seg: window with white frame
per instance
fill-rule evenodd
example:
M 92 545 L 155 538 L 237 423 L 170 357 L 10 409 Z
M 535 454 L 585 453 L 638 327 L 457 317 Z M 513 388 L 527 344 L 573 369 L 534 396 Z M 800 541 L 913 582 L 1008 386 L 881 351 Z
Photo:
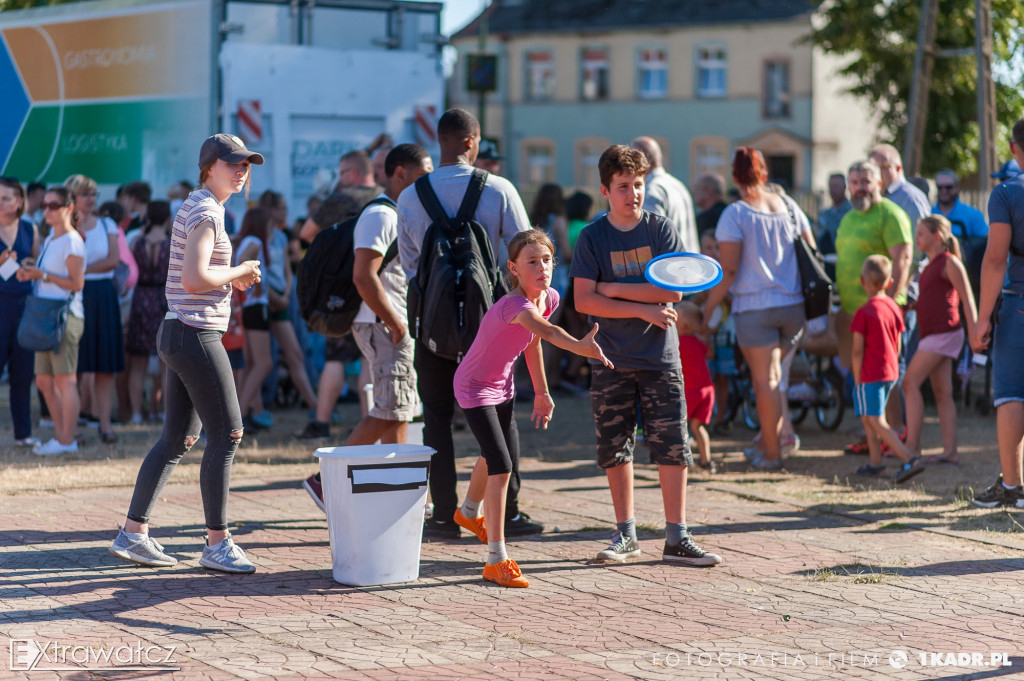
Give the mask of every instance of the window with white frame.
M 555 181 L 555 169 L 554 146 L 553 141 L 536 139 L 524 141 L 523 146 L 523 166 L 521 183 L 525 186 L 536 186 Z
M 668 65 L 666 51 L 660 48 L 640 49 L 638 56 L 638 96 L 643 99 L 658 99 L 667 97 L 667 69 Z
M 609 95 L 609 53 L 607 48 L 603 47 L 583 48 L 581 56 L 581 98 L 587 101 L 606 100 Z
M 697 97 L 726 97 L 727 73 L 727 56 L 725 48 L 720 46 L 707 46 L 697 48 Z
M 554 95 L 554 66 L 552 52 L 545 50 L 538 50 L 526 52 L 525 77 L 525 84 L 526 88 L 525 97 L 527 101 L 542 101 L 551 99 Z
M 600 175 L 598 167 L 600 156 L 609 145 L 608 140 L 601 138 L 587 138 L 576 141 L 576 173 L 578 186 L 596 189 L 600 184 Z
M 763 114 L 764 118 L 788 118 L 790 114 L 790 89 L 789 64 L 788 60 L 770 60 L 765 62 L 764 71 L 764 96 L 763 100 L 764 106 Z

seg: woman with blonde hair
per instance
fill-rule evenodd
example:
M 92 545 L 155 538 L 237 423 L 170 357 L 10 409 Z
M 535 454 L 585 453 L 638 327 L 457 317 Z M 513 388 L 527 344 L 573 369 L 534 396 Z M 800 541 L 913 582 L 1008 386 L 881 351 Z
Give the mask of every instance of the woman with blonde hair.
M 925 463 L 959 464 L 957 441 L 957 415 L 952 383 L 952 364 L 959 356 L 965 341 L 959 308 L 962 302 L 968 336 L 973 333 L 978 318 L 972 290 L 963 264 L 958 241 L 951 233 L 951 223 L 943 215 L 933 214 L 921 218 L 915 229 L 915 246 L 928 257 L 928 264 L 919 275 L 919 295 L 916 307 L 920 340 L 902 379 L 902 387 L 906 412 L 906 446 L 912 453 L 919 454 L 924 415 L 924 404 L 921 388 L 925 379 L 929 380 L 935 397 L 943 443 L 943 454 L 925 457 Z
M 199 564 L 210 569 L 238 573 L 252 573 L 256 569 L 229 535 L 226 514 L 231 465 L 244 431 L 230 363 L 221 339 L 228 326 L 232 288 L 246 290 L 261 280 L 258 261 L 246 261 L 232 267 L 232 247 L 224 222 L 224 203 L 234 194 L 249 188 L 250 164 L 263 164 L 263 156 L 246 149 L 240 138 L 220 133 L 205 140 L 199 153 L 200 187 L 186 198 L 174 218 L 166 292 L 169 310 L 157 333 L 157 351 L 167 367 L 165 382 L 165 414 L 163 432 L 142 463 L 124 526 L 109 549 L 112 554 L 125 560 L 149 566 L 170 566 L 177 563 L 149 534 L 149 519 L 156 502 L 182 456 L 198 441 L 202 427 L 207 439 L 200 472 L 200 481 L 207 536 Z
M 113 275 L 120 261 L 117 225 L 112 219 L 98 216 L 96 210 L 98 194 L 96 181 L 83 175 L 73 175 L 64 182 L 74 201 L 74 221 L 85 242 L 86 252 L 85 285 L 83 292 L 84 317 L 85 325 L 79 348 L 78 370 L 82 375 L 82 402 L 84 410 L 98 421 L 101 440 L 105 443 L 114 443 L 117 439 L 111 425 L 111 419 L 115 387 L 114 374 L 125 370 L 124 347 L 119 299 Z

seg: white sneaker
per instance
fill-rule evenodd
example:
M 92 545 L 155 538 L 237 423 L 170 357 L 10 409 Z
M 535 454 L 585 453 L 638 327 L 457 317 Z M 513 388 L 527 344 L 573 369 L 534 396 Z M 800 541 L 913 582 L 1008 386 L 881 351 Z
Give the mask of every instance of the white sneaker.
M 147 535 L 137 541 L 130 539 L 125 531 L 119 525 L 119 532 L 115 540 L 108 550 L 112 554 L 125 560 L 152 567 L 167 567 L 175 565 L 178 561 L 174 557 L 166 555 L 162 546 L 154 539 Z
M 33 447 L 33 448 L 42 444 L 38 438 L 32 437 L 26 437 L 28 438 L 16 439 L 14 444 L 19 447 Z
M 65 446 L 60 443 L 56 438 L 52 438 L 45 443 L 33 447 L 33 453 L 37 455 L 44 456 L 60 455 L 65 453 Z M 75 451 L 77 451 L 77 443 L 75 443 Z
M 229 536 L 216 545 L 204 547 L 199 563 L 204 567 L 215 570 L 232 573 L 252 573 L 256 571 L 256 567 L 247 559 L 242 548 L 234 544 L 233 539 Z

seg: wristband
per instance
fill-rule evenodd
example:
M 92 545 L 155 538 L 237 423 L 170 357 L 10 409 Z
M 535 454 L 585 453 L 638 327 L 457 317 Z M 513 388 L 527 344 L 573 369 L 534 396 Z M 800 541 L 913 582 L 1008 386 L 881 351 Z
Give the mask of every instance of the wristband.
M 48 276 L 49 275 L 45 272 L 43 272 L 42 277 L 42 281 L 45 283 L 49 281 Z

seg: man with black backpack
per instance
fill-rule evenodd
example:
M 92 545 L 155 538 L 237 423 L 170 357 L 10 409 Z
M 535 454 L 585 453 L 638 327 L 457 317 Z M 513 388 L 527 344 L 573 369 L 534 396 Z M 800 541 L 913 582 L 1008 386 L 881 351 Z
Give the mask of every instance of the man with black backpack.
M 495 258 L 502 240 L 506 245 L 516 233 L 530 229 L 528 214 L 515 188 L 507 179 L 473 170 L 480 143 L 480 125 L 473 115 L 459 108 L 444 112 L 438 123 L 438 138 L 441 150 L 440 167 L 401 193 L 398 202 L 398 240 L 400 261 L 410 283 L 409 307 L 410 333 L 416 338 L 415 361 L 424 419 L 424 444 L 436 450 L 431 463 L 430 490 L 434 508 L 433 517 L 424 524 L 424 535 L 433 538 L 458 538 L 461 530 L 452 519 L 458 506 L 452 425 L 455 403 L 453 380 L 461 355 L 473 340 L 481 314 L 504 290 L 497 284 L 499 266 Z M 519 471 L 515 460 L 509 484 L 504 534 L 513 537 L 540 532 L 544 527 L 518 511 Z
M 414 144 L 401 144 L 389 151 L 385 159 L 386 190 L 364 207 L 354 225 L 351 245 L 355 251 L 350 276 L 357 293 L 353 298 L 361 301 L 351 322 L 351 331 L 373 378 L 373 399 L 366 414 L 345 441 L 344 446 L 367 445 L 379 441 L 386 444 L 405 442 L 408 423 L 413 420 L 419 406 L 413 362 L 414 346 L 407 329 L 406 294 L 408 286 L 404 272 L 397 258 L 397 218 L 395 201 L 401 192 L 418 178 L 433 170 L 432 160 L 425 150 Z M 324 507 L 321 478 L 318 473 L 304 481 L 303 486 L 323 511 Z M 312 427 L 327 430 L 327 424 L 314 423 Z M 348 225 L 343 223 L 331 229 L 340 229 Z

